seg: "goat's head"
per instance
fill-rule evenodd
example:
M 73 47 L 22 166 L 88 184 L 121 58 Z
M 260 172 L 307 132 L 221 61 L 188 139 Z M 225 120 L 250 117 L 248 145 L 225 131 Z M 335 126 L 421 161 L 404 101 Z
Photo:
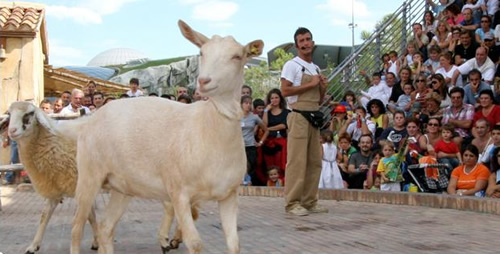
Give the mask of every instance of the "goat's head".
M 9 115 L 8 134 L 10 138 L 14 140 L 18 140 L 24 137 L 30 136 L 35 130 L 37 124 L 39 124 L 50 132 L 55 134 L 55 128 L 52 123 L 50 118 L 41 110 L 31 103 L 29 102 L 15 102 L 10 105 L 9 110 Z
M 239 97 L 241 94 L 241 87 L 243 83 L 243 69 L 245 64 L 250 58 L 261 54 L 264 44 L 262 40 L 256 40 L 251 42 L 244 46 L 235 41 L 233 37 L 222 37 L 215 35 L 210 39 L 198 32 L 192 29 L 183 21 L 179 20 L 178 24 L 184 37 L 200 48 L 200 55 L 201 57 L 198 81 L 198 89 L 201 95 L 212 97 L 219 94 L 231 94 Z

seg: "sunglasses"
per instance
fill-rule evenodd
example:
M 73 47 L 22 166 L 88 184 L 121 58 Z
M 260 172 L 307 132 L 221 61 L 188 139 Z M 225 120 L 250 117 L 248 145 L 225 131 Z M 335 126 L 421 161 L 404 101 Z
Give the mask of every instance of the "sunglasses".
M 418 79 L 417 82 L 426 82 L 426 80 L 424 79 Z
M 427 126 L 432 126 L 439 127 L 439 124 L 429 123 L 428 122 Z
M 481 20 L 481 23 L 489 23 L 489 21 L 487 20 Z
M 437 84 L 439 82 L 435 81 L 430 82 L 433 84 Z

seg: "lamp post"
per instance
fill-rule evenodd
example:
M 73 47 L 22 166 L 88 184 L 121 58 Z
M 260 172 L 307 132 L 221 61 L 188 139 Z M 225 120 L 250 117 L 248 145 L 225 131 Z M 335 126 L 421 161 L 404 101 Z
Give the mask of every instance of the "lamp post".
M 352 35 L 352 46 L 351 53 L 354 53 L 354 47 L 355 43 L 354 32 L 356 26 L 357 28 L 357 24 L 354 23 L 354 0 L 351 0 L 352 7 L 351 10 L 351 19 L 352 17 L 351 23 L 348 24 L 349 28 L 351 29 Z

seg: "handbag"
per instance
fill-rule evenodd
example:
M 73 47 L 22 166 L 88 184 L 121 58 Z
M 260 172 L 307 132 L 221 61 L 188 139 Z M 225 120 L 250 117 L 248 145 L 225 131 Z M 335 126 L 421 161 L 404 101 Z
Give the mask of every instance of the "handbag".
M 319 129 L 320 128 L 324 125 L 324 113 L 320 111 L 305 111 L 293 109 L 292 111 L 295 112 L 299 113 L 314 127 Z

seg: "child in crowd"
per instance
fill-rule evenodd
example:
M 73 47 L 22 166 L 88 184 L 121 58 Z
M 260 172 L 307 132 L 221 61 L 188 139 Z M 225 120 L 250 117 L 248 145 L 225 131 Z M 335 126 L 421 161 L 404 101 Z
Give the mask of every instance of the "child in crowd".
M 378 165 L 380 161 L 380 160 L 383 156 L 383 154 L 381 150 L 377 150 L 373 152 L 374 156 L 369 168 L 367 172 L 367 176 L 364 187 L 365 189 L 374 190 L 380 190 L 380 176 L 378 176 L 377 171 Z
M 333 142 L 333 132 L 330 130 L 325 130 L 321 132 L 321 141 L 323 150 L 322 165 L 322 169 L 319 184 L 319 188 L 340 189 L 344 187 L 343 180 L 336 160 L 337 156 L 337 146 Z
M 397 154 L 395 154 L 395 147 L 393 143 L 389 141 L 384 141 L 386 142 L 382 142 L 382 152 L 384 156 L 380 161 L 377 168 L 377 172 L 381 178 L 381 184 L 380 189 L 384 191 L 401 191 L 401 186 L 400 184 L 403 180 L 401 169 L 401 162 L 403 161 L 407 148 L 407 142 L 401 147 L 401 151 Z
M 269 166 L 268 169 L 267 174 L 268 172 L 268 177 L 267 186 L 270 187 L 282 187 L 284 186 L 283 182 L 280 178 L 279 167 L 275 166 Z
M 390 61 L 389 62 L 389 67 L 388 72 L 391 72 L 397 75 L 399 73 L 400 67 L 400 62 L 398 58 L 398 54 L 395 50 L 389 52 L 389 54 Z
M 399 97 L 397 102 L 395 103 L 389 103 L 387 106 L 388 110 L 394 114 L 395 112 L 399 110 L 404 111 L 407 115 L 410 111 L 405 109 L 409 108 L 408 109 L 411 107 L 407 107 L 409 104 L 411 100 L 411 94 L 413 90 L 413 86 L 411 83 L 408 83 L 404 84 L 403 89 L 404 94 Z
M 356 148 L 351 145 L 351 139 L 350 137 L 347 133 L 339 134 L 338 143 L 340 151 L 337 154 L 337 160 L 339 168 L 344 172 L 347 172 L 349 159 L 351 155 L 357 152 Z
M 491 138 L 493 142 L 493 144 L 489 144 L 484 150 L 482 154 L 480 154 L 478 161 L 482 163 L 486 166 L 490 168 L 490 170 L 497 170 L 495 169 L 490 167 L 490 163 L 494 157 L 493 150 L 494 152 L 495 148 L 500 147 L 500 125 L 495 125 L 492 130 L 491 133 Z
M 413 64 L 413 56 L 416 52 L 415 45 L 412 43 L 408 43 L 406 49 L 406 54 L 404 58 L 403 59 L 403 66 L 409 66 Z
M 448 123 L 443 125 L 441 133 L 442 139 L 436 142 L 434 149 L 437 158 L 440 163 L 448 164 L 450 169 L 453 169 L 457 167 L 462 164 L 462 160 L 458 145 L 453 141 L 453 133 L 455 128 L 453 124 Z

